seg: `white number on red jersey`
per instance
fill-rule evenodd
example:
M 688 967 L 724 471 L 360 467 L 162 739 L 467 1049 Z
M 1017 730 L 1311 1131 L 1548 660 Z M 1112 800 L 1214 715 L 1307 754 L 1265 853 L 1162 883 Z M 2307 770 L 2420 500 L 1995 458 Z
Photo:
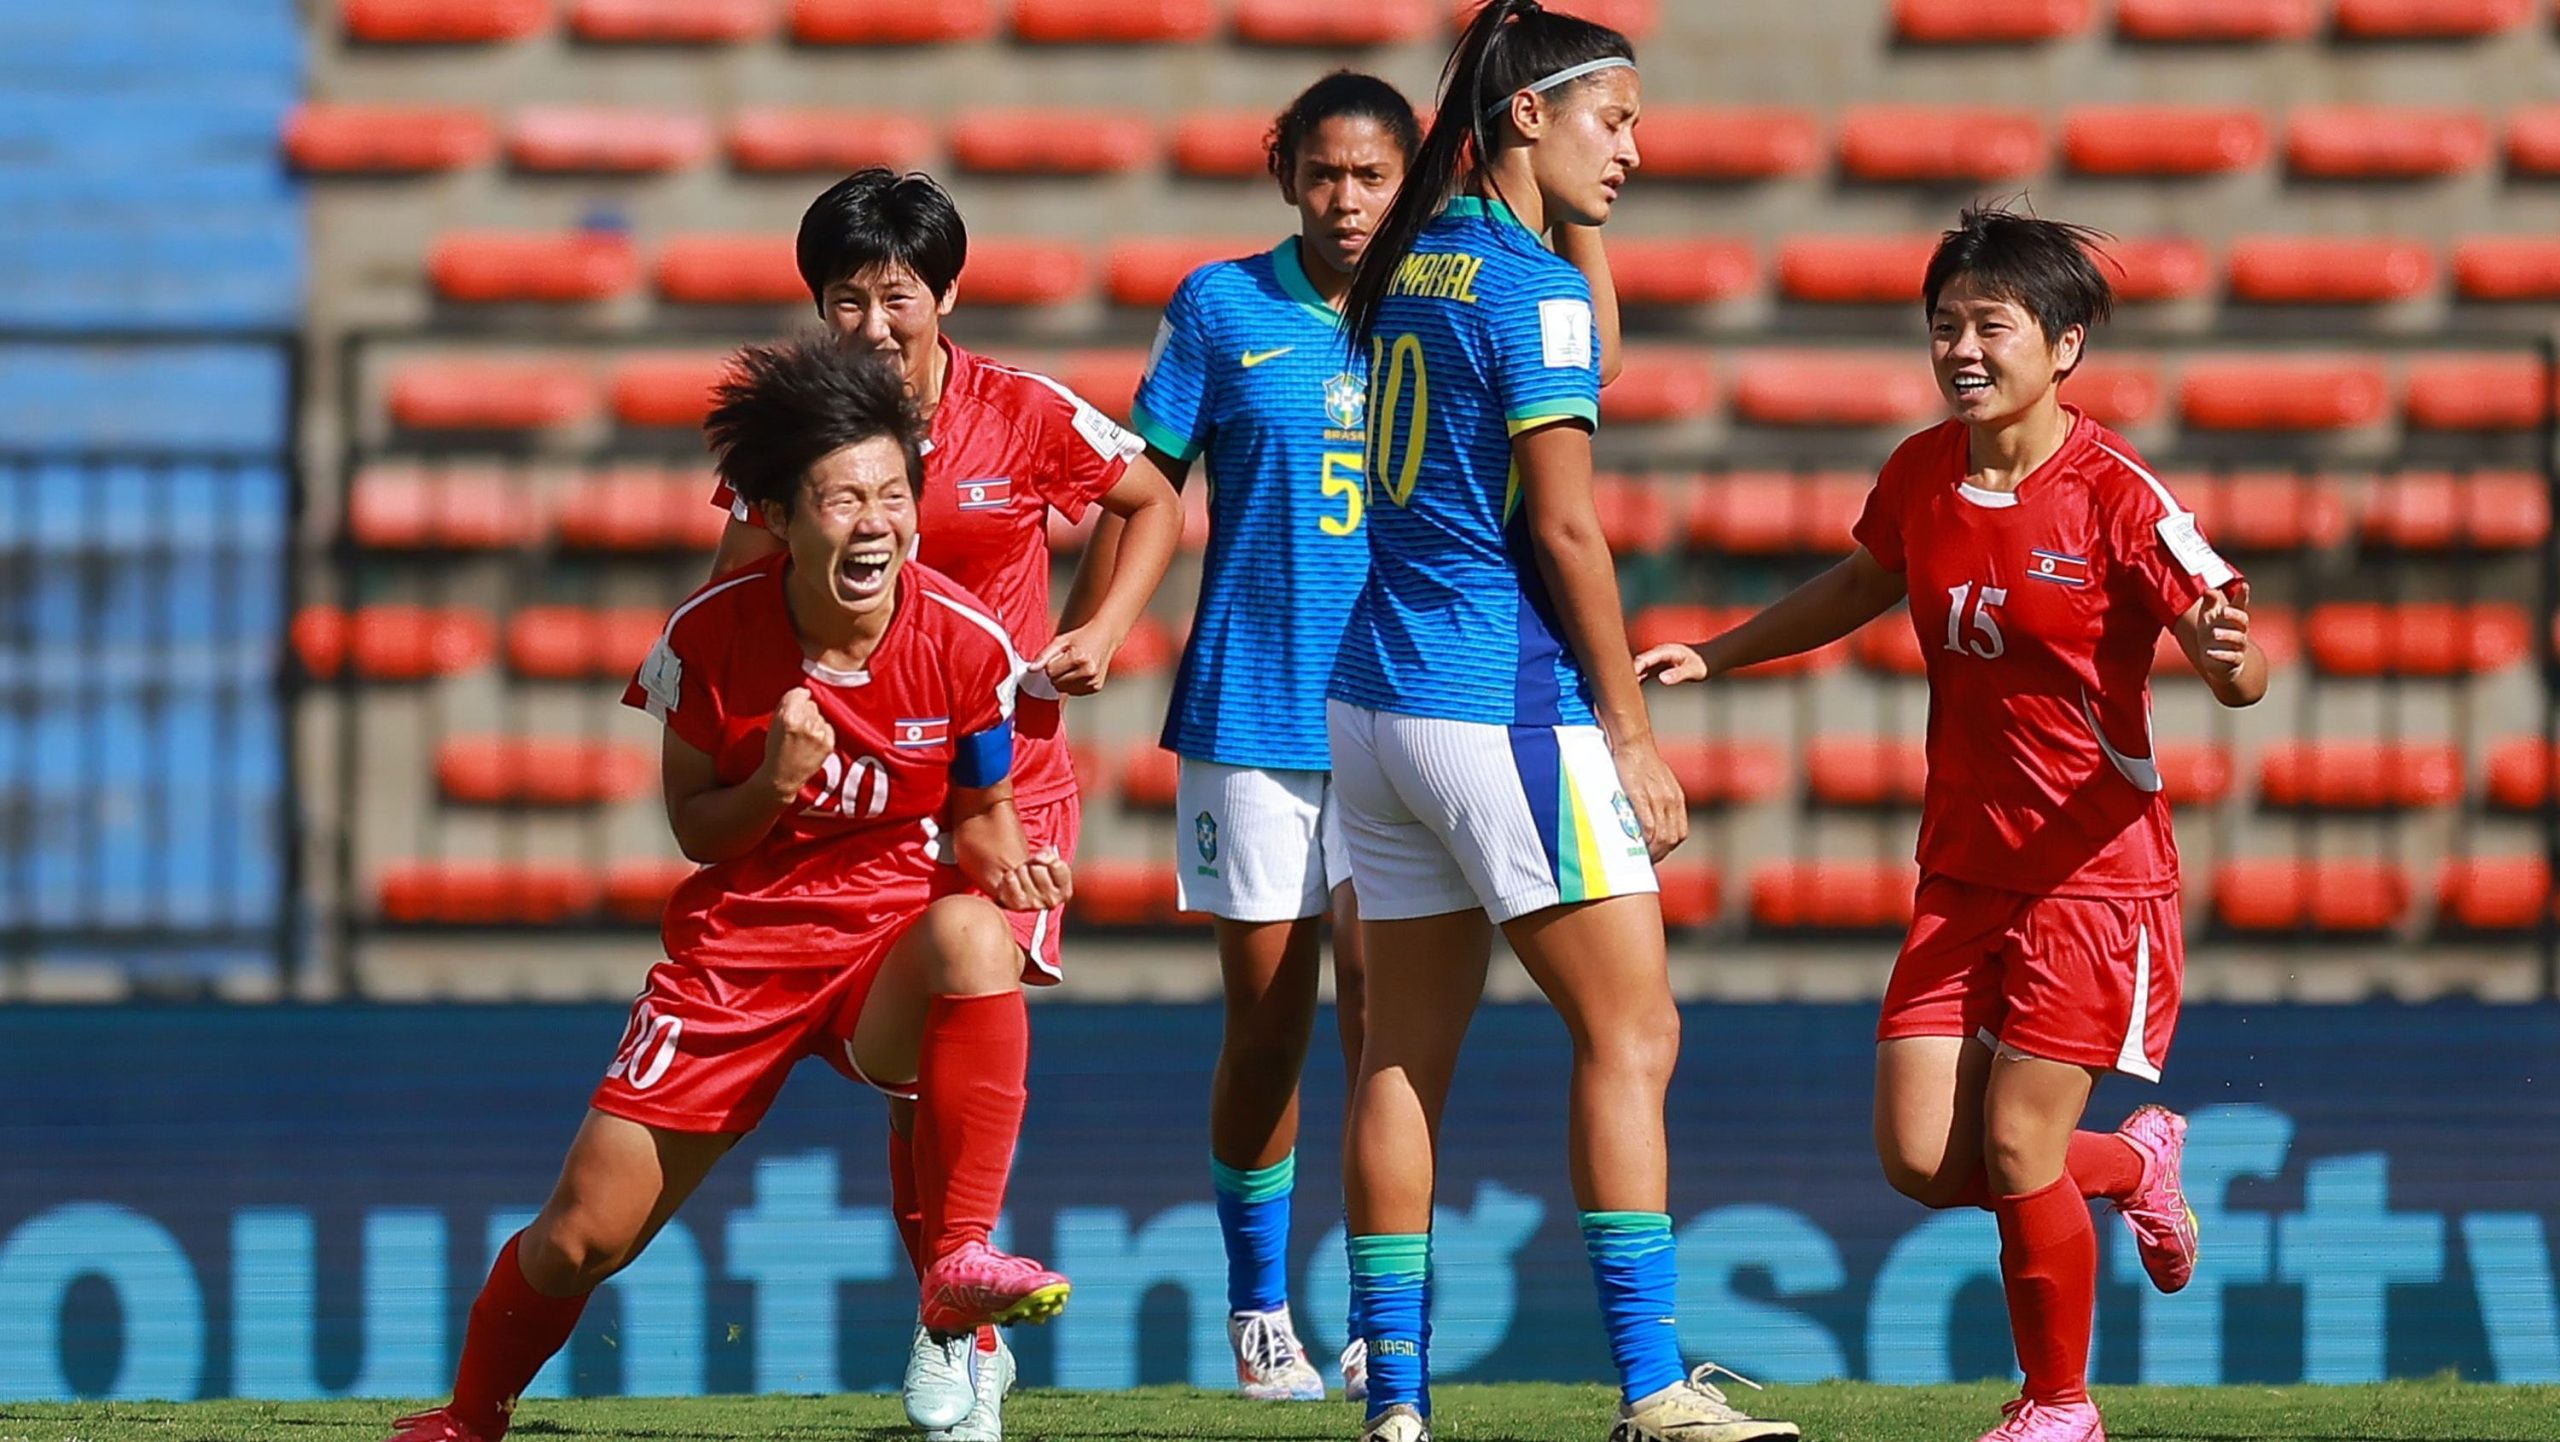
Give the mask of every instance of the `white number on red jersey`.
M 804 814 L 823 815 L 831 812 L 849 818 L 878 818 L 888 807 L 890 779 L 885 764 L 873 756 L 856 757 L 848 767 L 841 755 L 831 753 L 821 762 L 825 785 L 818 803 L 804 809 Z
M 2005 640 L 1992 610 L 2007 600 L 2007 589 L 1985 585 L 1980 587 L 1978 601 L 1972 608 L 1969 629 L 1965 620 L 1968 604 L 1974 598 L 1975 586 L 1969 582 L 1949 589 L 1950 605 L 1947 621 L 1945 649 L 1960 654 L 1968 653 L 1986 659 L 1997 659 L 2005 653 Z M 1964 633 L 1968 628 L 1972 633 L 1968 638 Z

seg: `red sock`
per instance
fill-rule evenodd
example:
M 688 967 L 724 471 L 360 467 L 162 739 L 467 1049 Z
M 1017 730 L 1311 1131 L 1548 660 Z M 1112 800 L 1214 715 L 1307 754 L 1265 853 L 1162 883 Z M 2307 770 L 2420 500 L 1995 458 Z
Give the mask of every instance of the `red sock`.
M 2142 1160 L 2131 1144 L 2116 1133 L 2076 1131 L 2072 1134 L 2065 1169 L 2078 1183 L 2084 1197 L 2114 1201 L 2130 1200 L 2141 1184 Z
M 1028 1018 L 1024 996 L 1015 990 L 993 995 L 931 998 L 920 1053 L 914 1156 L 921 1202 L 924 1254 L 935 1261 L 969 1242 L 986 1243 L 1000 1212 L 1027 1099 Z
M 2001 1237 L 2001 1268 L 2015 1347 L 2025 1378 L 2024 1396 L 2042 1403 L 2086 1402 L 2086 1370 L 2096 1298 L 2097 1237 L 2079 1184 L 2068 1173 L 2033 1193 L 1998 1198 L 1993 1208 Z
M 913 1270 L 921 1278 L 926 1259 L 923 1250 L 923 1221 L 917 1181 L 914 1137 L 899 1132 L 892 1124 L 888 1139 L 889 1174 L 892 1192 L 892 1208 L 901 1240 Z
M 450 1410 L 491 1440 L 503 1436 L 516 1400 L 540 1369 L 567 1341 L 587 1303 L 587 1297 L 554 1298 L 537 1292 L 525 1277 L 517 1254 L 520 1235 L 506 1242 L 471 1310 Z

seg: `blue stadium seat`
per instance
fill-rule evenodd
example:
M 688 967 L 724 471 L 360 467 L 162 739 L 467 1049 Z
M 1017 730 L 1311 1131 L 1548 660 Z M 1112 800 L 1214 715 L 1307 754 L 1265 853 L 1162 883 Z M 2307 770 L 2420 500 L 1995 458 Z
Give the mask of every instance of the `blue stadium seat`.
M 0 434 L 14 450 L 183 447 L 271 455 L 285 447 L 287 373 L 281 353 L 249 346 L 173 345 L 143 350 L 31 344 L 0 347 Z M 4 266 L 10 238 L 0 234 L 0 266 Z

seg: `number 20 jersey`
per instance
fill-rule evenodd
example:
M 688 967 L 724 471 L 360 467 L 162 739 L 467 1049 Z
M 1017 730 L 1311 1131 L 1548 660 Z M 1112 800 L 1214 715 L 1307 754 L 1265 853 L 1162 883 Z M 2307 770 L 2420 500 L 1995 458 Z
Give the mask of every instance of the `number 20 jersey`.
M 1917 857 L 1923 871 L 2009 892 L 2098 897 L 2156 897 L 2178 889 L 2178 860 L 2151 736 L 2149 680 L 2162 630 L 2235 572 L 2198 534 L 2194 519 L 2121 437 L 2067 407 L 2073 425 L 2061 449 L 2008 494 L 1969 486 L 1967 430 L 1953 419 L 1904 441 L 1883 466 L 1854 534 L 1878 563 L 1907 577 L 1910 619 L 1926 661 L 1930 695 L 1926 782 Z

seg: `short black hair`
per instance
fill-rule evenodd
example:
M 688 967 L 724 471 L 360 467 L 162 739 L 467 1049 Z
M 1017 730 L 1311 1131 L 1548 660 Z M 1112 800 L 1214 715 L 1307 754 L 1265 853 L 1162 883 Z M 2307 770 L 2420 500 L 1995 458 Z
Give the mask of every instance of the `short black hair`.
M 938 298 L 946 295 L 966 264 L 967 233 L 956 204 L 939 183 L 921 172 L 900 173 L 872 166 L 845 177 L 815 199 L 803 214 L 796 240 L 797 265 L 814 302 L 822 302 L 826 287 L 878 264 L 895 262 L 914 272 Z
M 1389 134 L 1408 165 L 1420 147 L 1422 136 L 1419 120 L 1409 100 L 1390 83 L 1375 76 L 1346 69 L 1330 73 L 1303 91 L 1276 119 L 1266 137 L 1266 162 L 1271 175 L 1285 184 L 1291 180 L 1301 148 L 1318 127 L 1328 120 L 1347 117 L 1372 120 Z
M 924 426 L 894 358 L 846 347 L 831 336 L 807 336 L 742 348 L 717 386 L 704 428 L 719 476 L 751 507 L 774 501 L 792 514 L 805 478 L 812 466 L 843 447 L 883 437 L 894 439 L 902 451 L 910 486 L 921 491 Z
M 2075 325 L 2085 329 L 2108 320 L 2112 312 L 2113 290 L 2097 261 L 2108 235 L 2090 227 L 2020 214 L 1998 205 L 1975 205 L 1962 210 L 1956 228 L 1944 232 L 1928 264 L 1923 283 L 1924 314 L 1933 317 L 1942 291 L 1957 278 L 1967 279 L 1985 295 L 2017 304 L 2034 316 L 2050 344 Z

